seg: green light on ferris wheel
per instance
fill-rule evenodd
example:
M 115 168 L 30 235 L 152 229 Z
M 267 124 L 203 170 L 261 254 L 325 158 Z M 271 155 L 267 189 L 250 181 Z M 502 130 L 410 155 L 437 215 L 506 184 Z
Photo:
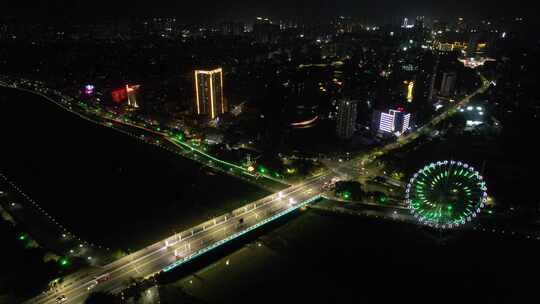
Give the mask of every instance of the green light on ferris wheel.
M 406 193 L 406 198 L 409 203 L 410 212 L 423 223 L 438 228 L 453 228 L 470 221 L 478 215 L 479 211 L 484 205 L 486 190 L 484 185 L 479 186 L 478 183 L 482 181 L 480 174 L 468 165 L 460 162 L 450 161 L 440 161 L 426 166 L 415 174 L 407 186 Z

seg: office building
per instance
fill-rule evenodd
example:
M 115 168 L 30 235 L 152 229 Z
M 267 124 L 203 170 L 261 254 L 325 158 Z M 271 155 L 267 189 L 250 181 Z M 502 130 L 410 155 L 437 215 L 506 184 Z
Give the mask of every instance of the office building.
M 411 114 L 405 112 L 402 108 L 397 110 L 390 110 L 386 113 L 381 111 L 375 111 L 373 115 L 372 128 L 376 131 L 380 133 L 391 133 L 399 136 L 405 132 L 410 129 L 411 119 Z
M 441 85 L 440 94 L 442 96 L 450 96 L 454 94 L 456 83 L 457 76 L 455 72 L 448 72 L 443 74 Z
M 338 110 L 337 121 L 337 134 L 339 138 L 344 139 L 350 139 L 354 134 L 356 130 L 357 112 L 357 101 L 351 100 L 341 100 L 339 104 Z
M 270 43 L 276 43 L 280 33 L 280 25 L 272 23 L 272 21 L 267 18 L 258 17 L 253 25 L 253 34 L 256 41 L 263 44 Z
M 225 103 L 223 95 L 223 75 L 222 68 L 218 68 L 213 70 L 195 70 L 195 88 L 196 98 L 195 113 L 198 115 L 207 115 L 210 119 L 214 119 L 229 111 Z

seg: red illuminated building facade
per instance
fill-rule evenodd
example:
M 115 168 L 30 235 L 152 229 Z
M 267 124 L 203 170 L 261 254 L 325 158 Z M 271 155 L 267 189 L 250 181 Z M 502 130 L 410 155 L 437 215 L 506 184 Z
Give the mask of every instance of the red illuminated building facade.
M 118 104 L 124 104 L 127 100 L 127 105 L 132 108 L 140 108 L 142 104 L 141 91 L 140 93 L 141 85 L 126 85 L 125 87 L 112 90 L 111 95 L 113 103 Z

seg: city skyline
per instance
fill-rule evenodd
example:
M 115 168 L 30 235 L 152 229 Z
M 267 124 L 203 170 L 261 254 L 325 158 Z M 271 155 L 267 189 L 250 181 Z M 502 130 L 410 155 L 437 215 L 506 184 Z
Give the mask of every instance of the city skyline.
M 540 209 L 534 172 L 539 152 L 530 144 L 536 136 L 540 112 L 538 83 L 540 48 L 536 27 L 523 12 L 531 7 L 517 2 L 496 5 L 484 0 L 433 3 L 426 1 L 280 0 L 257 3 L 242 0 L 181 3 L 165 0 L 151 2 L 55 1 L 33 5 L 10 0 L 1 4 L 0 31 L 0 127 L 3 142 L 0 163 L 0 240 L 5 248 L 0 283 L 0 302 L 44 304 L 275 303 L 336 303 L 418 301 L 419 295 L 409 292 L 423 285 L 426 299 L 444 298 L 451 301 L 527 303 L 536 296 L 531 273 L 540 273 Z M 341 280 L 353 274 L 355 280 Z
M 405 1 L 391 0 L 385 0 L 376 2 L 344 0 L 332 1 L 324 0 L 308 1 L 304 0 L 290 1 L 281 0 L 261 3 L 242 0 L 238 0 L 225 3 L 220 1 L 211 0 L 205 5 L 212 9 L 200 9 L 196 2 L 180 3 L 169 0 L 159 0 L 150 4 L 123 0 L 112 3 L 102 0 L 95 1 L 90 4 L 81 0 L 74 1 L 58 0 L 29 5 L 25 2 L 9 0 L 0 4 L 4 16 L 13 16 L 43 21 L 80 19 L 89 21 L 106 17 L 130 17 L 137 16 L 142 17 L 155 16 L 174 17 L 189 23 L 207 23 L 213 20 L 237 20 L 248 21 L 258 16 L 266 16 L 277 19 L 296 19 L 303 22 L 311 22 L 331 19 L 341 15 L 380 24 L 399 22 L 400 18 L 407 17 L 412 20 L 416 16 L 425 16 L 429 18 L 450 21 L 458 17 L 462 17 L 476 21 L 484 19 L 497 19 L 501 17 L 526 17 L 529 22 L 536 22 L 533 11 L 534 5 L 528 1 L 518 1 L 498 3 L 494 5 L 493 1 L 481 0 L 474 0 L 470 1 L 460 0 L 450 2 L 418 0 Z

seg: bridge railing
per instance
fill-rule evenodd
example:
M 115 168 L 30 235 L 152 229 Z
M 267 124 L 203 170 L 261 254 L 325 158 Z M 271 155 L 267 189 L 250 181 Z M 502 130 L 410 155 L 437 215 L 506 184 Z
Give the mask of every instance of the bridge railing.
M 263 220 L 239 232 L 233 234 L 224 239 L 215 242 L 204 248 L 194 252 L 187 256 L 179 259 L 172 264 L 164 268 L 163 271 L 167 272 L 207 252 L 222 245 L 247 233 L 259 227 L 291 212 L 308 204 L 321 198 L 322 196 L 318 195 L 314 197 L 304 201 L 302 203 L 294 205 L 280 212 L 278 212 L 270 217 Z

